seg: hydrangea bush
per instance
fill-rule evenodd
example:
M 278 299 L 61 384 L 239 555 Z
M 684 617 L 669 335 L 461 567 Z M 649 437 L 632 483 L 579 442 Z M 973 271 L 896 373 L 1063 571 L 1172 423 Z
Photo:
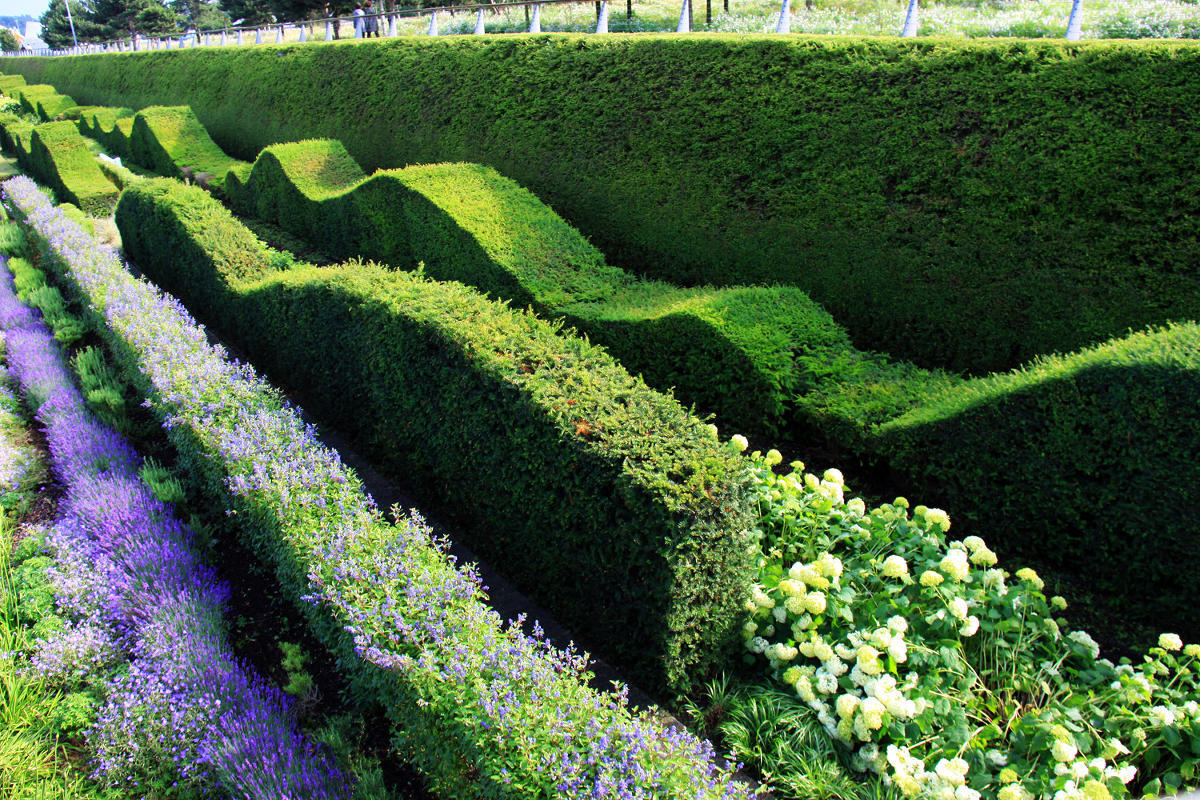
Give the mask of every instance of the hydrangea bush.
M 473 570 L 455 566 L 427 525 L 414 515 L 387 525 L 355 476 L 269 384 L 207 342 L 206 334 L 179 303 L 132 277 L 110 249 L 101 246 L 67 218 L 26 178 L 5 182 L 4 191 L 35 234 L 47 260 L 85 299 L 114 351 L 138 375 L 151 406 L 200 481 L 237 517 L 248 546 L 274 565 L 283 587 L 304 605 L 315 632 L 338 658 L 357 689 L 381 701 L 395 725 L 401 750 L 427 775 L 434 790 L 451 797 L 734 798 L 752 795 L 717 761 L 710 745 L 682 731 L 664 730 L 650 714 L 632 712 L 623 692 L 605 694 L 589 688 L 585 657 L 555 648 L 536 630 L 523 634 L 520 624 L 505 625 L 482 601 L 482 589 Z
M 903 497 L 870 510 L 861 498 L 848 497 L 841 473 L 832 468 L 819 477 L 795 461 L 787 473 L 776 474 L 779 453 L 751 454 L 761 518 L 762 559 L 746 610 L 743 638 L 749 661 L 762 663 L 772 679 L 794 691 L 860 771 L 874 773 L 907 796 L 960 800 L 1099 799 L 1196 786 L 1200 751 L 1200 644 L 1184 644 L 1177 635 L 1165 634 L 1139 665 L 1101 659 L 1099 646 L 1086 632 L 1070 629 L 1059 613 L 1067 607 L 1062 597 L 1046 597 L 1042 580 L 1032 568 L 1010 573 L 999 566 L 996 553 L 977 535 L 953 541 L 946 511 L 910 505 Z M 733 446 L 745 449 L 745 440 L 735 436 Z

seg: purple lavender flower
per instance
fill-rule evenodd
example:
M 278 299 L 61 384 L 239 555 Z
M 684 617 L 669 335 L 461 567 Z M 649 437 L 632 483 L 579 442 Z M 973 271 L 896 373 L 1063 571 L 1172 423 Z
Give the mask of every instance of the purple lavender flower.
M 58 637 L 42 643 L 31 667 L 61 683 L 80 682 L 125 656 L 130 669 L 114 681 L 87 737 L 95 749 L 96 775 L 117 784 L 166 767 L 188 785 L 220 789 L 240 798 L 349 798 L 349 783 L 327 756 L 299 733 L 288 701 L 234 661 L 224 640 L 223 610 L 230 591 L 191 551 L 192 535 L 137 477 L 141 456 L 120 436 L 92 418 L 72 382 L 63 356 L 38 316 L 20 312 L 10 276 L 0 257 L 0 325 L 7 333 L 9 363 L 17 380 L 38 405 L 37 417 L 44 427 L 54 469 L 66 489 L 60 518 L 47 538 L 60 557 L 50 572 L 60 610 L 77 618 Z

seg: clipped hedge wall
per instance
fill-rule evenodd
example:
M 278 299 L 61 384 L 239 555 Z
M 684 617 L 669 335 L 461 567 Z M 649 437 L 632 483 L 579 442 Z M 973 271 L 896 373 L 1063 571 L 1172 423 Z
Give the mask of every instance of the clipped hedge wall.
M 470 544 L 598 651 L 653 687 L 683 689 L 723 659 L 751 569 L 742 467 L 694 416 L 628 374 L 605 352 L 526 313 L 512 311 L 465 287 L 358 263 L 323 269 L 304 266 L 276 273 L 276 259 L 210 195 L 161 178 L 132 185 L 123 193 L 116 215 L 125 249 L 140 267 L 242 347 L 270 373 L 286 376 L 320 417 L 335 420 L 363 449 L 459 515 Z
M 144 108 L 134 115 L 128 142 L 129 159 L 162 175 L 178 178 L 191 178 L 217 189 L 223 187 L 226 174 L 248 172 L 250 165 L 227 156 L 214 142 L 188 106 Z M 122 131 L 118 124 L 113 135 Z
M 30 141 L 30 156 L 33 173 L 54 190 L 59 200 L 72 203 L 91 216 L 104 217 L 110 214 L 117 201 L 119 190 L 101 171 L 87 141 L 78 130 L 76 123 L 69 121 L 38 124 L 32 130 Z
M 21 169 L 31 173 L 35 170 L 31 156 L 31 141 L 34 125 L 24 121 L 15 115 L 0 119 L 0 146 L 14 155 Z
M 130 159 L 129 142 L 132 133 L 134 110 L 124 108 L 111 108 L 103 106 L 90 107 L 80 116 L 79 123 L 80 130 L 83 134 L 100 142 L 109 155 L 126 159 Z
M 12 94 L 14 89 L 27 85 L 24 77 L 20 75 L 0 75 L 0 93 Z
M 20 85 L 13 87 L 9 92 L 19 100 L 22 109 L 44 121 L 52 120 L 64 111 L 77 105 L 75 101 L 68 96 L 59 94 L 55 87 L 48 85 L 40 84 L 38 85 Z
M 640 35 L 423 38 L 84 56 L 65 59 L 7 58 L 0 68 L 51 83 L 88 102 L 116 105 L 189 104 L 226 152 L 248 159 L 269 143 L 336 136 L 367 169 L 454 160 L 484 163 L 532 190 L 590 238 L 616 265 L 677 284 L 779 282 L 803 288 L 849 330 L 857 345 L 930 366 L 986 371 L 1012 368 L 1038 354 L 1078 349 L 1151 324 L 1198 317 L 1200 286 L 1193 259 L 1200 244 L 1200 104 L 1200 43 L 1001 41 L 693 34 L 688 37 Z
M 976 531 L 993 530 L 1002 547 L 1044 559 L 1083 577 L 1092 590 L 1124 599 L 1123 607 L 1193 640 L 1200 637 L 1200 622 L 1195 615 L 1193 565 L 1200 563 L 1200 546 L 1195 509 L 1200 507 L 1200 325 L 1188 323 L 1140 332 L 1082 352 L 1039 360 L 1024 370 L 968 382 L 929 399 L 921 407 L 879 429 L 878 441 L 895 466 L 925 494 L 956 510 L 957 523 Z
M 368 257 L 406 268 L 420 261 L 429 275 L 440 280 L 456 280 L 548 316 L 563 316 L 657 389 L 673 389 L 679 398 L 719 417 L 722 424 L 746 431 L 778 430 L 790 414 L 796 389 L 803 383 L 796 354 L 830 346 L 851 347 L 846 336 L 826 312 L 795 288 L 689 289 L 640 280 L 606 264 L 601 253 L 530 192 L 485 166 L 470 164 L 423 165 L 365 175 L 340 143 L 328 139 L 265 147 L 245 183 L 232 173 L 225 186 L 231 199 L 246 212 L 270 220 L 335 257 Z

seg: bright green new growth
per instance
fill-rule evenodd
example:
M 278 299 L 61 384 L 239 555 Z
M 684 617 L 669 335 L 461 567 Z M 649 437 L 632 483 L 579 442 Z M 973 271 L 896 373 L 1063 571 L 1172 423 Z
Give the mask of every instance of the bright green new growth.
M 101 171 L 86 139 L 80 133 L 75 123 L 68 121 L 43 123 L 32 129 L 30 151 L 35 173 L 53 189 L 60 200 L 69 201 L 91 216 L 103 217 L 109 215 L 116 203 L 118 190 Z
M 26 85 L 25 78 L 21 75 L 0 75 L 0 93 L 12 94 L 15 89 Z
M 180 296 L 196 314 L 244 348 L 269 374 L 284 375 L 316 414 L 333 421 L 377 459 L 456 511 L 471 544 L 579 635 L 652 686 L 682 689 L 723 659 L 750 569 L 742 468 L 695 416 L 632 376 L 602 350 L 528 313 L 511 310 L 466 287 L 361 263 L 323 269 L 300 264 L 279 272 L 271 254 L 211 196 L 197 189 L 160 179 L 138 182 L 124 191 L 115 216 L 128 254 L 167 290 Z M 463 464 L 485 466 L 471 472 L 469 490 L 464 491 Z
M 628 369 L 642 374 L 653 387 L 674 390 L 681 400 L 717 414 L 722 424 L 750 430 L 777 429 L 787 420 L 795 393 L 814 381 L 803 372 L 799 354 L 851 345 L 844 333 L 822 309 L 796 288 L 689 289 L 640 280 L 605 263 L 601 253 L 532 193 L 487 167 L 473 164 L 434 164 L 378 172 L 368 178 L 337 140 L 318 140 L 269 146 L 258 157 L 246 183 L 228 178 L 228 195 L 246 211 L 273 222 L 341 258 L 360 256 L 402 267 L 421 262 L 427 274 L 440 280 L 457 280 L 520 306 L 530 305 L 542 315 L 562 317 L 611 351 Z
M 131 109 L 98 106 L 90 108 L 80 115 L 79 123 L 80 131 L 85 135 L 101 143 L 110 155 L 126 159 L 130 157 L 129 142 L 133 126 L 133 117 L 135 112 Z
M 53 86 L 42 84 L 29 86 L 19 85 L 10 88 L 7 92 L 18 99 L 22 108 L 29 113 L 37 115 L 42 121 L 51 121 L 67 109 L 74 107 L 78 104 L 69 96 L 59 94 Z
M 226 174 L 232 170 L 249 169 L 249 165 L 227 156 L 214 142 L 188 106 L 144 108 L 134 116 L 128 144 L 129 157 L 135 162 L 164 175 L 191 180 L 219 189 L 223 186 Z

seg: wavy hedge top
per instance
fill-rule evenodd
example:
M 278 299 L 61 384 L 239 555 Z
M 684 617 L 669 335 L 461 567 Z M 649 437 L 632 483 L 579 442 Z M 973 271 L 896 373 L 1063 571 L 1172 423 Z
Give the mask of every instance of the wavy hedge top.
M 368 170 L 411 163 L 479 161 L 528 187 L 586 234 L 616 264 L 675 283 L 780 281 L 805 288 L 847 328 L 857 344 L 930 366 L 987 370 L 1008 369 L 1038 354 L 1076 349 L 1151 324 L 1198 317 L 1200 293 L 1193 257 L 1200 243 L 1200 105 L 1200 46 L 1194 43 L 904 40 L 695 34 L 687 37 L 638 35 L 445 38 L 5 60 L 3 66 L 89 101 L 135 106 L 189 103 L 226 151 L 247 159 L 271 142 L 337 137 Z

